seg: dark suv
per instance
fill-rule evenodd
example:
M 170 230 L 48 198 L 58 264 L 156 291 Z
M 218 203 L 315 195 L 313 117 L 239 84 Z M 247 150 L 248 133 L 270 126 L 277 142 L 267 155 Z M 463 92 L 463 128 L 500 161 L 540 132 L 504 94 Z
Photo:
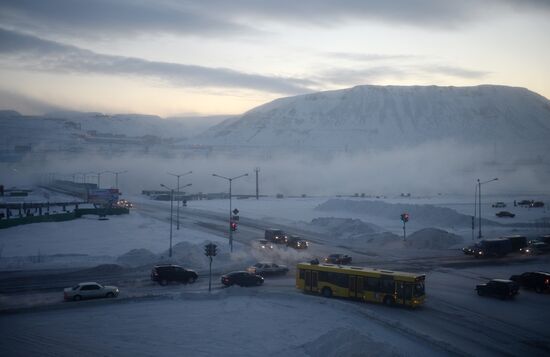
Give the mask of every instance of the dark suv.
M 520 275 L 514 275 L 509 278 L 518 284 L 522 287 L 528 289 L 534 289 L 538 293 L 542 293 L 546 291 L 550 290 L 550 273 L 546 272 L 526 272 Z
M 151 280 L 157 282 L 161 285 L 165 285 L 170 282 L 193 283 L 197 280 L 198 276 L 196 272 L 192 270 L 184 269 L 183 267 L 176 265 L 168 264 L 166 265 L 157 265 L 152 268 L 151 275 Z
M 352 260 L 352 257 L 344 254 L 332 254 L 330 255 L 324 259 L 326 263 L 336 264 L 340 264 L 342 265 L 347 264 L 351 264 Z
M 238 285 L 241 286 L 258 286 L 263 284 L 264 278 L 257 274 L 251 273 L 244 271 L 235 271 L 237 272 L 232 272 L 222 276 L 221 279 L 222 284 L 226 286 Z
M 511 280 L 499 279 L 492 279 L 488 283 L 477 285 L 476 289 L 479 296 L 489 296 L 498 297 L 502 299 L 512 298 L 519 293 L 519 287 L 517 283 Z

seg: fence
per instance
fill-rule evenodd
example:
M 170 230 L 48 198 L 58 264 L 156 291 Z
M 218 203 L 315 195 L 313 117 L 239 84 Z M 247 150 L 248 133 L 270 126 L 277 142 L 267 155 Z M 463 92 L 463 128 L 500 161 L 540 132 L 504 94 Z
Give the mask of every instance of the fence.
M 26 224 L 48 222 L 56 222 L 72 220 L 82 217 L 84 215 L 112 215 L 129 214 L 129 208 L 91 208 L 89 209 L 77 209 L 73 212 L 47 215 L 32 216 L 20 217 L 22 218 L 4 219 L 0 220 L 0 229 Z

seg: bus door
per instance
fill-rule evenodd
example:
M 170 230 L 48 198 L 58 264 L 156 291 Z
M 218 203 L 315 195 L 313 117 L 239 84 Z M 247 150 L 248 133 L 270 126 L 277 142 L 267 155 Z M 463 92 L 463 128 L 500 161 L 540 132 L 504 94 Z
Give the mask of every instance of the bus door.
M 350 276 L 349 279 L 349 297 L 362 299 L 363 297 L 363 277 L 357 276 Z
M 316 292 L 318 291 L 317 284 L 318 286 L 318 273 L 315 271 L 306 270 L 305 273 L 305 285 L 304 289 L 307 291 Z
M 396 287 L 397 299 L 396 303 L 406 305 L 411 304 L 412 300 L 413 286 L 414 285 L 401 282 L 397 282 Z

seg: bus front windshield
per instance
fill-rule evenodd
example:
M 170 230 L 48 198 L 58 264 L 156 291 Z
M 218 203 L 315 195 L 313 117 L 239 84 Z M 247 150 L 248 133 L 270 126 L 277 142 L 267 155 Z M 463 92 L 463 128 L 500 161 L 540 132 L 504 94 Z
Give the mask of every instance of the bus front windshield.
M 420 297 L 424 295 L 425 294 L 425 290 L 424 281 L 422 281 L 415 283 L 413 286 L 413 293 L 415 297 Z

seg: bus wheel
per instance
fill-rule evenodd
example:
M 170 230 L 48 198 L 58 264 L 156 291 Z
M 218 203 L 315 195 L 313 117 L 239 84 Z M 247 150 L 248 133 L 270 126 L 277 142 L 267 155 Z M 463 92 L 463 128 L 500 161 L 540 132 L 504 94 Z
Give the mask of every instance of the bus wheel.
M 322 289 L 322 295 L 327 298 L 331 298 L 332 296 L 332 290 L 330 288 L 326 287 Z
M 394 302 L 393 298 L 389 296 L 386 296 L 383 301 L 383 303 L 387 306 L 393 306 Z

